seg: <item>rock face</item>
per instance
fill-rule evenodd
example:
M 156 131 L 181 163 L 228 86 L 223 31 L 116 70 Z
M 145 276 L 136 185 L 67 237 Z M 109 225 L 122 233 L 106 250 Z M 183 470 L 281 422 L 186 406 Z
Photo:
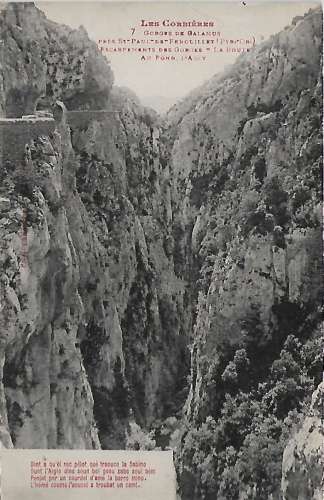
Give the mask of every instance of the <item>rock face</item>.
M 10 3 L 1 15 L 0 30 L 2 43 L 0 50 L 1 55 L 0 60 L 2 67 L 3 88 L 1 106 L 3 114 L 8 117 L 16 117 L 33 113 L 38 101 L 45 107 L 57 99 L 63 100 L 69 109 L 99 109 L 107 104 L 107 100 L 113 81 L 113 74 L 105 59 L 97 49 L 95 42 L 90 41 L 83 27 L 73 30 L 63 25 L 59 25 L 46 19 L 45 15 L 31 3 Z
M 110 96 L 111 70 L 82 29 L 76 32 L 50 22 L 31 4 L 12 4 L 1 15 L 6 50 L 2 70 L 5 91 L 2 97 L 7 115 L 20 112 L 12 105 L 23 101 L 24 113 L 27 105 L 23 98 L 34 87 L 33 102 L 46 90 L 46 96 L 63 99 L 71 108 L 109 109 L 110 105 L 118 107 L 118 113 L 111 113 L 99 121 L 90 110 L 86 120 L 76 120 L 69 128 L 64 107 L 53 133 L 42 132 L 30 143 L 23 160 L 2 164 L 1 242 L 2 283 L 1 288 L 1 414 L 16 447 L 117 448 L 124 446 L 126 426 L 131 411 L 141 425 L 148 425 L 153 419 L 168 416 L 173 410 L 168 394 L 178 394 L 187 370 L 185 349 L 191 319 L 187 312 L 187 283 L 174 272 L 168 172 L 161 165 L 164 154 L 157 141 L 156 116 L 143 108 L 122 91 Z M 81 56 L 80 82 L 66 85 L 74 65 L 64 57 L 65 53 Z M 32 69 L 27 62 L 29 41 L 27 33 L 33 33 L 33 57 L 41 54 Z M 53 71 L 60 73 L 55 90 L 46 88 L 46 81 L 53 81 Z M 61 46 L 62 60 L 51 62 L 51 52 L 57 53 L 57 43 Z M 11 61 L 21 61 L 25 71 L 19 76 Z
M 290 383 L 297 386 L 302 400 L 310 390 L 297 375 L 293 375 L 289 363 L 292 335 L 309 349 L 319 334 L 321 294 L 320 174 L 322 149 L 321 120 L 321 54 L 322 18 L 318 9 L 293 22 L 293 25 L 241 57 L 222 76 L 217 76 L 170 111 L 168 135 L 171 147 L 172 199 L 175 226 L 185 235 L 191 233 L 191 267 L 198 295 L 192 350 L 191 383 L 186 408 L 187 422 L 178 454 L 180 482 L 184 498 L 254 498 L 259 499 L 280 498 L 280 465 L 284 442 L 289 431 L 284 422 L 289 412 L 300 405 L 290 394 Z M 305 379 L 318 381 L 321 369 L 317 364 L 317 372 L 305 373 Z M 272 444 L 273 432 L 270 416 L 278 426 L 277 445 Z M 258 454 L 269 458 L 254 464 L 253 457 Z M 278 366 L 282 366 L 281 383 L 276 377 Z M 302 359 L 294 356 L 294 363 L 303 364 Z M 185 246 L 178 242 L 179 254 Z M 252 410 L 246 410 L 248 399 Z
M 320 286 L 320 213 L 318 175 L 321 156 L 321 137 L 319 108 L 321 100 L 320 53 L 322 25 L 320 12 L 315 10 L 247 55 L 242 56 L 225 74 L 212 80 L 195 95 L 169 112 L 169 120 L 176 129 L 171 155 L 173 182 L 172 202 L 179 211 L 185 214 L 187 227 L 192 226 L 192 247 L 200 274 L 201 293 L 206 297 L 206 309 L 210 322 L 207 330 L 204 321 L 200 333 L 205 338 L 204 349 L 216 352 L 239 345 L 244 334 L 243 320 L 253 313 L 264 329 L 267 339 L 264 346 L 266 350 L 288 332 L 284 331 L 288 321 L 294 317 L 297 324 L 289 323 L 292 332 L 318 304 Z M 197 409 L 194 394 L 190 411 L 198 411 L 202 394 L 196 393 Z M 197 328 L 200 322 L 198 311 Z
M 82 29 L 74 30 L 52 23 L 32 4 L 10 4 L 0 15 L 1 36 L 4 41 L 0 62 L 0 108 L 3 115 L 15 117 L 54 107 L 54 131 L 43 130 L 30 140 L 21 159 L 2 161 L 0 193 L 0 265 L 1 269 L 0 308 L 0 440 L 3 446 L 35 448 L 119 448 L 127 445 L 126 432 L 133 428 L 151 447 L 154 441 L 143 433 L 158 424 L 161 447 L 179 441 L 176 455 L 181 499 L 280 500 L 282 452 L 320 373 L 318 356 L 321 295 L 320 271 L 321 259 L 320 209 L 321 121 L 321 55 L 322 20 L 319 8 L 294 21 L 293 25 L 242 57 L 222 75 L 214 78 L 170 111 L 163 121 L 153 111 L 143 107 L 129 90 L 113 88 L 112 70 Z M 295 498 L 290 479 L 308 469 L 308 458 L 300 471 L 287 451 L 283 488 L 286 499 Z M 316 473 L 309 483 L 314 492 L 319 489 Z M 168 436 L 160 421 L 168 422 L 173 437 Z
M 282 482 L 283 500 L 304 500 L 308 499 L 321 500 L 323 493 L 323 447 L 324 439 L 323 435 L 322 414 L 324 384 L 322 383 L 314 393 L 312 398 L 312 402 L 309 413 L 302 426 L 289 442 L 284 451 L 283 458 Z

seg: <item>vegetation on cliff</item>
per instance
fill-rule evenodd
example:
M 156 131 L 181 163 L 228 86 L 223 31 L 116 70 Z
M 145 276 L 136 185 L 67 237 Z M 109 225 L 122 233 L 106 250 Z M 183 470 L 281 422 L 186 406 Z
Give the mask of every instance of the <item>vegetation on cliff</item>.
M 256 499 L 281 498 L 281 475 L 283 451 L 289 437 L 304 416 L 312 393 L 320 381 L 321 293 L 321 191 L 320 174 L 322 162 L 321 12 L 319 8 L 309 13 L 247 55 L 242 56 L 224 75 L 216 77 L 169 112 L 172 147 L 171 157 L 174 179 L 174 207 L 191 206 L 186 227 L 192 227 L 192 268 L 196 270 L 198 301 L 191 357 L 190 389 L 177 457 L 180 487 L 183 499 Z M 300 44 L 301 36 L 306 46 Z
M 2 165 L 0 192 L 1 271 L 0 352 L 0 413 L 4 446 L 88 448 L 174 448 L 181 500 L 248 499 L 261 500 L 282 499 L 281 482 L 283 452 L 292 434 L 300 428 L 320 375 L 321 268 L 321 186 L 319 174 L 322 161 L 321 10 L 312 10 L 280 33 L 241 57 L 225 73 L 214 78 L 170 110 L 165 121 L 140 103 L 130 90 L 114 88 L 112 70 L 82 29 L 76 30 L 50 22 L 33 4 L 11 4 L 0 14 L 0 25 L 6 49 L 0 62 L 0 110 L 9 116 L 52 105 L 57 98 L 64 101 L 69 109 L 119 109 L 104 120 L 91 119 L 68 126 L 64 113 L 54 132 L 32 139 L 22 159 Z M 295 470 L 289 449 L 285 454 L 288 466 L 283 482 L 285 499 L 295 500 L 289 482 Z M 294 449 L 301 454 L 305 446 L 296 444 Z

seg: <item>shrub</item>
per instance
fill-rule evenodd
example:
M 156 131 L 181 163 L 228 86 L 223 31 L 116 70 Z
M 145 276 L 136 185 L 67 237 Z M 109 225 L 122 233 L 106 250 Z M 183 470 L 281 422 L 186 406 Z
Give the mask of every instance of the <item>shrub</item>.
M 145 431 L 134 421 L 129 424 L 129 428 L 126 434 L 126 449 L 131 450 L 154 450 L 156 446 L 156 442 L 153 438 L 153 431 L 149 432 Z
M 279 180 L 277 176 L 273 176 L 265 179 L 262 192 L 267 210 L 269 212 L 274 216 L 276 224 L 283 227 L 290 221 L 290 216 L 288 212 L 288 193 L 282 188 Z

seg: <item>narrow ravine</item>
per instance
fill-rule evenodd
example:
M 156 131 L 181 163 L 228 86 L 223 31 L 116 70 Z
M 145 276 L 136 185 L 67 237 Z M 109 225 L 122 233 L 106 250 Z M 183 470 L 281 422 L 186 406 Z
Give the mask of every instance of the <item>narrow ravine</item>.
M 174 449 L 180 500 L 299 499 L 291 484 L 298 476 L 292 457 L 291 439 L 306 420 L 311 395 L 320 382 L 321 242 L 320 166 L 322 161 L 321 105 L 322 101 L 321 74 L 322 20 L 320 9 L 311 10 L 285 30 L 241 57 L 223 75 L 217 75 L 162 116 L 143 106 L 131 91 L 114 86 L 112 69 L 83 29 L 73 30 L 50 21 L 33 3 L 9 4 L 0 14 L 0 33 L 4 43 L 0 60 L 1 164 L 0 203 L 1 286 L 0 335 L 0 439 L 5 448 Z M 304 497 L 317 499 L 319 488 L 315 470 Z M 318 432 L 316 414 L 311 432 Z M 302 456 L 303 440 L 297 450 Z M 14 124 L 7 119 L 20 117 Z

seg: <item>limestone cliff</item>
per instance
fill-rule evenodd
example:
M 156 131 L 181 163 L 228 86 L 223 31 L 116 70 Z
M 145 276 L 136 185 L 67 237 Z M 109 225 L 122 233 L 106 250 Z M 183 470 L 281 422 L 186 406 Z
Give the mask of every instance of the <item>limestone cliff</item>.
M 75 115 L 72 123 L 67 124 L 67 112 L 61 104 L 54 132 L 49 134 L 45 130 L 30 142 L 23 157 L 2 164 L 1 205 L 1 257 L 2 275 L 1 298 L 1 414 L 15 447 L 119 448 L 124 446 L 126 428 L 131 414 L 145 427 L 155 418 L 168 416 L 174 410 L 168 396 L 180 392 L 186 371 L 185 346 L 191 318 L 186 313 L 186 282 L 175 274 L 172 252 L 169 175 L 162 165 L 163 149 L 158 143 L 159 131 L 154 113 L 142 107 L 122 91 L 110 93 L 112 77 L 109 66 L 82 29 L 74 31 L 51 22 L 32 4 L 12 4 L 1 15 L 2 35 L 5 41 L 5 51 L 2 63 L 4 112 L 8 115 L 20 113 L 15 104 L 22 102 L 22 115 L 35 106 L 42 93 L 47 106 L 59 98 L 72 109 L 90 109 L 87 113 Z M 75 72 L 69 57 L 81 58 L 79 80 L 74 82 Z M 117 109 L 98 121 L 91 109 Z M 55 70 L 57 74 L 57 87 L 53 87 Z M 20 62 L 25 71 L 18 74 Z
M 323 489 L 323 429 L 322 420 L 323 416 L 322 412 L 323 400 L 323 384 L 322 382 L 313 395 L 310 409 L 308 414 L 300 429 L 295 434 L 289 442 L 284 451 L 283 458 L 282 482 L 283 500 L 306 500 L 310 498 L 317 500 L 322 499 Z
M 91 41 L 82 25 L 78 30 L 73 30 L 66 26 L 55 23 L 47 19 L 43 12 L 36 8 L 32 2 L 9 3 L 2 13 L 0 21 L 0 63 L 2 67 L 3 90 L 0 103 L 2 112 L 6 117 L 32 114 L 38 100 L 44 100 L 44 106 L 58 99 L 63 100 L 68 109 L 99 109 L 105 106 L 113 81 L 113 74 L 104 57 L 97 48 L 95 42 Z
M 10 4 L 0 15 L 1 40 L 0 113 L 8 118 L 49 110 L 45 128 L 39 113 L 28 119 L 37 122 L 40 132 L 23 134 L 25 119 L 19 121 L 14 158 L 1 157 L 0 214 L 1 307 L 0 312 L 0 438 L 2 445 L 15 447 L 124 448 L 134 421 L 146 431 L 155 429 L 155 441 L 145 438 L 150 446 L 175 446 L 181 499 L 281 500 L 282 453 L 295 427 L 301 424 L 310 395 L 318 382 L 321 291 L 320 168 L 322 159 L 321 108 L 322 99 L 321 74 L 322 16 L 319 8 L 294 21 L 291 26 L 241 57 L 222 75 L 218 75 L 171 110 L 163 121 L 126 89 L 114 88 L 112 70 L 82 29 L 76 30 L 50 22 L 33 4 Z M 299 469 L 286 451 L 282 487 L 287 498 L 294 498 L 290 478 L 308 481 L 309 460 Z M 311 480 L 312 492 L 319 489 L 316 473 Z M 295 448 L 301 456 L 308 447 L 302 443 Z M 6 118 L 0 123 L 6 131 Z
M 239 58 L 224 74 L 216 77 L 170 110 L 168 135 L 172 178 L 172 212 L 179 215 L 173 219 L 184 235 L 191 233 L 191 248 L 186 247 L 191 256 L 193 275 L 197 283 L 198 303 L 192 350 L 191 383 L 186 408 L 186 422 L 179 452 L 179 475 L 185 498 L 250 498 L 280 498 L 280 467 L 283 444 L 289 431 L 282 422 L 292 409 L 300 409 L 301 401 L 310 394 L 311 380 L 316 383 L 320 375 L 320 365 L 310 373 L 303 360 L 290 352 L 293 344 L 319 349 L 321 292 L 320 171 L 322 159 L 321 108 L 321 60 L 322 16 L 319 8 L 292 22 L 290 27 Z M 269 420 L 271 415 L 277 427 L 277 448 L 273 443 Z M 291 356 L 292 363 L 300 366 L 300 374 L 294 373 L 287 359 Z M 252 462 L 258 453 L 263 457 L 258 464 Z M 294 386 L 300 397 L 293 395 Z

